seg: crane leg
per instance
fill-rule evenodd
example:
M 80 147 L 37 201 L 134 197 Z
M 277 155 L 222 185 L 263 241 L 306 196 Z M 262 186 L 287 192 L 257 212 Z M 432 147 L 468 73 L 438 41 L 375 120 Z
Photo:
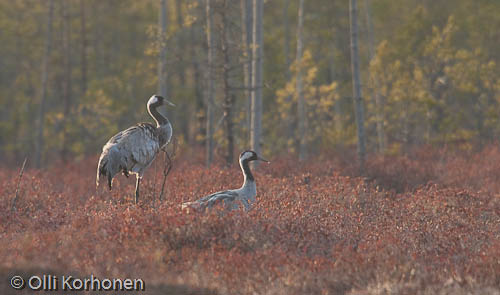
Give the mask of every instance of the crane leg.
M 138 174 L 136 180 L 135 197 L 135 204 L 139 203 L 138 202 L 139 196 L 139 191 L 140 179 L 141 179 Z

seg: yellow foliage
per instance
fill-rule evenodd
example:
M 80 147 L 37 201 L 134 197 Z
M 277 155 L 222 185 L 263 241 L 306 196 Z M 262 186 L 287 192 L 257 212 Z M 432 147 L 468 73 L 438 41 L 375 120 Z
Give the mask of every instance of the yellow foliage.
M 326 142 L 334 140 L 328 136 L 324 136 L 328 129 L 334 129 L 333 122 L 330 118 L 333 112 L 332 110 L 335 103 L 339 98 L 337 83 L 335 82 L 328 84 L 318 84 L 317 80 L 318 72 L 318 67 L 313 63 L 311 51 L 305 49 L 300 65 L 295 61 L 290 68 L 293 75 L 291 80 L 286 83 L 284 87 L 276 91 L 276 100 L 281 122 L 291 122 L 297 119 L 293 112 L 297 103 L 297 96 L 296 87 L 298 70 L 300 69 L 302 73 L 302 91 L 306 107 L 308 132 L 307 135 L 307 141 L 321 140 Z M 292 148 L 294 143 L 293 139 L 286 142 L 287 148 Z M 282 127 L 287 129 L 287 126 Z

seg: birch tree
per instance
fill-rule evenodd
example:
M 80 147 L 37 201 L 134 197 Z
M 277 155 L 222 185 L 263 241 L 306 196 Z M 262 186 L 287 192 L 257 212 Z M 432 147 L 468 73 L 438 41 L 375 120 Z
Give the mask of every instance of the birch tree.
M 230 70 L 231 66 L 230 49 L 229 28 L 230 22 L 227 14 L 228 12 L 228 0 L 224 0 L 224 6 L 221 10 L 222 22 L 221 34 L 222 40 L 221 48 L 223 57 L 223 80 L 224 98 L 223 109 L 226 128 L 227 151 L 226 156 L 226 164 L 231 165 L 233 161 L 234 142 L 233 119 L 232 111 L 235 99 L 233 94 L 230 90 Z
M 253 41 L 252 48 L 253 52 L 252 65 L 252 92 L 251 115 L 251 126 L 250 130 L 251 148 L 258 154 L 260 154 L 261 147 L 260 147 L 262 131 L 261 123 L 262 115 L 262 74 L 263 52 L 262 32 L 263 20 L 263 0 L 253 0 L 253 35 L 252 37 Z M 255 161 L 253 166 L 257 166 L 256 161 Z
M 376 127 L 377 137 L 377 142 L 379 154 L 385 152 L 385 138 L 384 123 L 383 104 L 383 100 L 379 90 L 380 84 L 378 77 L 375 74 L 370 77 L 372 78 L 373 92 L 372 99 L 375 104 Z M 370 0 L 364 0 L 365 16 L 367 27 L 367 32 L 369 55 L 369 59 L 371 63 L 375 55 L 375 40 L 373 24 L 371 15 Z
M 184 53 L 186 49 L 186 40 L 184 34 L 184 19 L 182 5 L 183 0 L 176 0 L 175 3 L 176 18 L 177 24 L 177 40 L 176 40 L 178 48 L 181 50 L 177 56 L 179 67 L 176 71 L 179 81 L 179 85 L 175 87 L 182 89 L 186 86 L 186 71 Z M 178 113 L 184 115 L 189 115 L 189 105 L 186 100 L 185 90 L 184 92 L 183 90 L 179 96 L 179 108 Z M 191 139 L 189 135 L 189 120 L 177 120 L 180 132 L 188 143 L 190 143 Z
M 41 165 L 42 152 L 44 147 L 44 140 L 43 136 L 44 130 L 45 110 L 45 106 L 47 94 L 48 75 L 49 67 L 49 59 L 51 54 L 52 46 L 52 32 L 53 24 L 54 4 L 54 0 L 50 0 L 48 9 L 47 28 L 46 36 L 45 41 L 45 49 L 44 54 L 42 60 L 41 83 L 40 98 L 40 103 L 38 115 L 38 123 L 36 144 L 35 155 L 35 164 L 38 169 Z
M 63 117 L 62 122 L 63 134 L 63 138 L 61 152 L 61 157 L 63 161 L 67 161 L 68 151 L 68 119 L 72 120 L 70 112 L 72 101 L 72 79 L 71 75 L 72 71 L 71 50 L 71 37 L 70 17 L 69 13 L 70 9 L 70 2 L 63 1 L 61 3 L 62 7 L 63 27 L 63 40 L 64 62 L 64 70 L 63 93 Z
M 364 113 L 362 95 L 361 81 L 359 67 L 358 33 L 357 16 L 357 0 L 350 0 L 350 20 L 351 54 L 351 67 L 352 73 L 353 95 L 357 130 L 358 146 L 358 155 L 361 173 L 363 172 L 365 159 L 365 142 L 364 117 Z
M 244 86 L 246 95 L 247 121 L 247 125 L 250 129 L 251 121 L 251 109 L 252 93 L 251 89 L 252 79 L 252 48 L 253 18 L 252 0 L 241 0 L 242 29 L 243 56 L 244 56 L 243 64 L 244 78 Z
M 213 144 L 214 122 L 214 94 L 215 88 L 214 65 L 215 53 L 214 55 L 215 45 L 213 35 L 213 12 L 211 4 L 211 0 L 206 0 L 206 10 L 207 32 L 206 30 L 208 51 L 206 76 L 207 84 L 207 89 L 206 93 L 207 97 L 207 101 L 206 108 L 207 106 L 206 131 L 206 166 L 210 168 L 213 158 Z
M 198 50 L 196 49 L 200 47 L 200 40 L 201 31 L 200 26 L 196 24 L 192 24 L 189 31 L 189 41 L 192 43 L 189 47 L 189 52 L 191 61 L 191 65 L 193 73 L 193 79 L 192 81 L 195 94 L 196 125 L 195 138 L 204 138 L 206 134 L 205 111 L 205 106 L 203 94 L 203 86 L 202 67 L 200 63 Z M 198 0 L 200 5 L 196 7 L 197 15 L 203 15 L 204 11 L 200 0 Z M 200 141 L 196 141 L 201 145 L 205 145 L 204 139 Z
M 80 23 L 81 45 L 81 49 L 80 53 L 81 59 L 81 79 L 80 86 L 82 95 L 85 95 L 87 88 L 87 36 L 85 6 L 85 0 L 80 0 Z
M 291 77 L 290 68 L 291 63 L 290 56 L 290 27 L 288 17 L 288 12 L 290 1 L 291 0 L 284 0 L 283 15 L 284 37 L 284 42 L 283 51 L 285 58 L 286 72 L 286 80 L 289 81 Z
M 283 40 L 284 38 L 283 52 L 285 59 L 285 75 L 286 81 L 290 81 L 292 77 L 290 68 L 292 62 L 290 56 L 290 43 L 291 39 L 290 32 L 290 26 L 289 22 L 288 13 L 290 2 L 290 0 L 285 0 L 283 10 L 283 17 L 284 35 Z M 286 133 L 287 139 L 292 139 L 295 144 L 297 138 L 294 135 L 294 116 L 290 115 L 286 117 L 285 123 Z M 286 99 L 286 104 L 292 104 L 293 99 L 292 95 L 288 95 Z
M 306 109 L 304 98 L 302 80 L 302 70 L 301 63 L 303 52 L 303 38 L 302 34 L 303 28 L 303 13 L 304 0 L 300 0 L 299 3 L 298 16 L 297 39 L 297 67 L 298 65 L 296 83 L 297 102 L 298 122 L 298 126 L 299 160 L 304 160 L 306 157 L 306 115 Z
M 166 61 L 167 55 L 166 37 L 167 35 L 167 15 L 168 17 L 167 9 L 167 5 L 166 0 L 160 0 L 159 25 L 159 38 L 158 36 L 160 54 L 159 54 L 158 77 L 158 91 L 161 96 L 166 97 L 167 95 L 167 69 L 166 71 L 167 59 Z

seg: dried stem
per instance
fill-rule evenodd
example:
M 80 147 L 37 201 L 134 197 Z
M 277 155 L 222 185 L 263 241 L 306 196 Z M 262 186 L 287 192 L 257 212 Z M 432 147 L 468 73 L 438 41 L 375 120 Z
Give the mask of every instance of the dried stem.
M 13 212 L 16 208 L 15 206 L 18 198 L 19 196 L 20 183 L 22 178 L 27 160 L 27 157 L 26 157 L 23 162 L 19 175 L 16 189 L 15 194 L 15 196 L 12 202 L 12 206 L 11 209 Z
M 164 155 L 164 160 L 163 179 L 161 189 L 159 196 L 159 200 L 161 203 L 164 192 L 165 185 L 167 177 L 171 170 L 173 166 L 173 164 L 172 160 L 175 156 L 177 148 L 177 141 L 175 137 L 174 137 L 172 141 L 172 145 L 173 147 L 170 155 L 166 148 L 163 149 Z

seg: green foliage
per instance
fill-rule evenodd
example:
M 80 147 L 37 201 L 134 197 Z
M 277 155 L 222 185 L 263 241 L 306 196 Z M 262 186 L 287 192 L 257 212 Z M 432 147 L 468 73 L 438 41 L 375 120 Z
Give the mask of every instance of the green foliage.
M 498 136 L 498 116 L 493 110 L 499 107 L 497 99 L 500 94 L 495 86 L 500 78 L 495 72 L 496 62 L 478 46 L 469 49 L 459 37 L 460 26 L 452 14 L 442 27 L 432 26 L 431 31 L 422 36 L 422 31 L 426 23 L 427 14 L 422 6 L 414 14 L 419 16 L 403 30 L 402 36 L 393 41 L 383 40 L 377 48 L 377 54 L 370 64 L 371 81 L 377 80 L 379 85 L 371 85 L 370 90 L 373 92 L 377 91 L 384 99 L 383 115 L 385 128 L 394 146 L 407 145 L 411 143 L 442 143 L 489 140 Z M 374 115 L 374 102 L 370 102 L 370 115 Z

